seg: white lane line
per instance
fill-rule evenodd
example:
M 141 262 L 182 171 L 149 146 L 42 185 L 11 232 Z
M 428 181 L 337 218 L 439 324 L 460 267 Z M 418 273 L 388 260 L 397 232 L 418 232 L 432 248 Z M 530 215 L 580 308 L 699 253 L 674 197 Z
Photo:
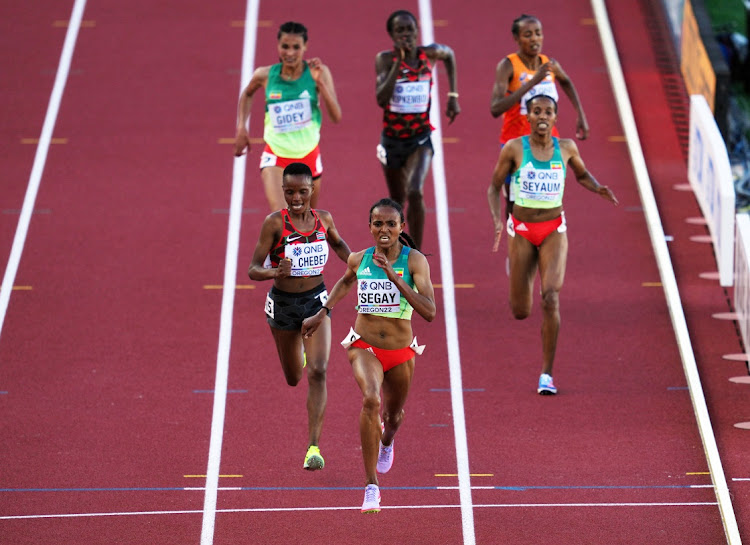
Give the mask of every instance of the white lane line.
M 728 545 L 741 545 L 741 540 L 736 519 L 704 396 L 678 288 L 657 206 L 642 150 L 628 93 L 604 0 L 591 0 L 616 102 L 625 134 L 632 163 L 663 285 L 675 334 L 690 392 L 692 403 L 713 483 Z
M 6 269 L 0 289 L 0 335 L 1 335 L 10 297 L 20 262 L 31 218 L 41 181 L 52 136 L 69 73 L 76 42 L 84 11 L 86 0 L 75 0 L 55 79 L 34 160 L 31 173 Z
M 213 545 L 220 464 L 225 415 L 234 302 L 245 174 L 246 156 L 234 159 L 232 187 L 230 204 L 224 276 L 215 386 L 209 449 L 201 535 L 201 545 Z M 240 85 L 240 91 L 252 75 L 255 52 L 258 13 L 260 0 L 247 0 L 245 27 Z
M 456 452 L 463 536 L 463 545 L 475 545 L 475 535 L 470 475 L 459 345 L 455 300 L 455 289 L 452 262 L 452 249 L 450 235 L 448 204 L 443 154 L 441 123 L 441 114 L 442 110 L 439 98 L 437 77 L 435 77 L 432 91 L 430 120 L 434 128 L 432 139 L 434 150 L 432 162 L 432 175 L 434 183 L 440 260 L 442 277 L 443 304 L 446 330 L 446 341 L 449 365 L 455 446 Z M 434 43 L 434 35 L 432 13 L 430 0 L 419 0 L 420 23 L 422 42 L 426 45 Z
M 604 502 L 602 503 L 527 503 L 505 504 L 475 504 L 474 508 L 514 508 L 518 509 L 531 508 L 612 508 L 639 507 L 681 507 L 716 506 L 717 502 Z M 159 511 L 79 513 L 33 515 L 0 516 L 0 520 L 45 519 L 111 517 L 169 515 L 194 514 L 201 514 L 202 510 L 165 510 Z M 349 506 L 301 507 L 217 509 L 217 513 L 252 513 L 287 512 L 359 511 L 361 506 Z M 414 505 L 380 506 L 384 510 L 431 509 L 450 509 L 463 508 L 457 504 L 435 504 L 433 505 Z

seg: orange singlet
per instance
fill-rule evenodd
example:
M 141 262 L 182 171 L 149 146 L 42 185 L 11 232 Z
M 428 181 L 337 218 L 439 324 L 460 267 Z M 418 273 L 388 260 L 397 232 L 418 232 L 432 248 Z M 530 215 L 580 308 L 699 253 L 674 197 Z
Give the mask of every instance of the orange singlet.
M 530 134 L 530 127 L 526 115 L 525 101 L 535 94 L 544 94 L 550 96 L 558 102 L 558 95 L 555 83 L 554 74 L 550 73 L 547 77 L 524 96 L 520 102 L 514 105 L 504 113 L 503 124 L 499 139 L 502 146 L 513 138 Z M 518 54 L 514 53 L 506 56 L 513 66 L 513 75 L 505 95 L 508 95 L 519 89 L 529 78 L 533 77 L 536 71 L 531 70 L 523 63 Z M 539 54 L 542 64 L 546 63 L 550 59 L 545 55 Z M 557 128 L 553 127 L 552 136 L 559 136 Z

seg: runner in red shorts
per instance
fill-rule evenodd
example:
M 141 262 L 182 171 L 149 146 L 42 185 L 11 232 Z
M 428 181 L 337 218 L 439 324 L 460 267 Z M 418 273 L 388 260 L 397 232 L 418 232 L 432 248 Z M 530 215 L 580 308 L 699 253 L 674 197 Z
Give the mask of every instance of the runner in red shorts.
M 317 58 L 305 61 L 303 57 L 307 47 L 307 30 L 304 25 L 296 22 L 283 23 L 278 32 L 278 51 L 280 62 L 276 64 L 257 68 L 239 99 L 234 154 L 239 157 L 251 148 L 247 126 L 254 95 L 261 89 L 265 90 L 264 138 L 266 145 L 260 161 L 261 176 L 270 210 L 274 212 L 287 206 L 282 191 L 282 174 L 285 167 L 292 163 L 305 163 L 313 173 L 314 190 L 310 207 L 316 208 L 321 189 L 322 162 L 318 145 L 320 140 L 321 115 L 320 100 L 324 102 L 329 118 L 336 124 L 342 117 L 330 69 Z
M 404 231 L 404 216 L 400 205 L 391 199 L 384 199 L 374 204 L 370 211 L 370 230 L 376 245 L 350 255 L 345 273 L 332 289 L 326 306 L 331 309 L 356 285 L 358 300 L 356 322 L 343 341 L 355 378 L 363 395 L 359 423 L 360 434 L 366 477 L 366 485 L 362 513 L 380 512 L 380 493 L 377 473 L 389 472 L 394 458 L 394 437 L 403 421 L 405 406 L 415 367 L 415 355 L 422 353 L 424 346 L 419 346 L 412 331 L 411 316 L 414 311 L 428 321 L 435 319 L 436 308 L 428 261 L 424 255 L 414 248 L 412 239 Z M 304 336 L 320 335 L 316 331 L 327 314 L 322 309 L 302 323 Z
M 537 268 L 541 279 L 542 317 L 542 373 L 539 379 L 537 393 L 545 395 L 556 394 L 558 390 L 551 379 L 560 324 L 559 295 L 564 280 L 568 247 L 567 230 L 562 207 L 566 168 L 570 167 L 581 185 L 613 204 L 618 205 L 617 198 L 608 187 L 600 185 L 584 164 L 574 140 L 553 138 L 552 131 L 557 119 L 557 103 L 553 98 L 537 94 L 526 103 L 531 134 L 510 140 L 501 150 L 488 191 L 488 201 L 495 227 L 496 234 L 494 250 L 497 250 L 503 229 L 507 228 L 510 263 L 510 305 L 515 318 L 521 320 L 530 316 L 533 300 L 533 289 Z M 512 213 L 506 223 L 501 210 L 501 190 L 508 175 L 512 175 L 510 189 L 515 198 Z

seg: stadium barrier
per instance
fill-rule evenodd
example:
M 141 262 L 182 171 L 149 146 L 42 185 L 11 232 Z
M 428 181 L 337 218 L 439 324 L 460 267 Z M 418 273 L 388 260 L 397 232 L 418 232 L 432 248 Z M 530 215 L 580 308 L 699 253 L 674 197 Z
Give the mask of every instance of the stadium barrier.
M 727 149 L 710 108 L 703 95 L 691 95 L 690 100 L 690 123 L 689 134 L 688 179 L 707 223 L 718 266 L 720 285 L 725 286 L 733 286 L 735 244 L 735 189 Z
M 737 317 L 737 321 L 743 343 L 747 352 L 750 339 L 750 217 L 747 213 L 736 214 L 736 240 L 735 263 L 734 307 Z

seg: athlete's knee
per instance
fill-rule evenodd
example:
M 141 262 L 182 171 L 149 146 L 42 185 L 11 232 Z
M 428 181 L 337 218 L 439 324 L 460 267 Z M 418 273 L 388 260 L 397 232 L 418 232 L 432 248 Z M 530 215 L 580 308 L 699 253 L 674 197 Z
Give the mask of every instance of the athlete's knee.
M 423 190 L 420 188 L 410 188 L 407 195 L 409 203 L 418 203 L 423 202 L 424 194 Z
M 543 290 L 541 303 L 543 311 L 551 311 L 555 312 L 559 310 L 559 291 L 554 289 L 549 289 L 544 291 Z
M 362 408 L 363 412 L 379 414 L 381 406 L 381 397 L 377 391 L 366 391 L 363 393 Z
M 326 370 L 325 366 L 312 365 L 311 362 L 308 362 L 307 371 L 308 383 L 325 383 L 326 379 Z

